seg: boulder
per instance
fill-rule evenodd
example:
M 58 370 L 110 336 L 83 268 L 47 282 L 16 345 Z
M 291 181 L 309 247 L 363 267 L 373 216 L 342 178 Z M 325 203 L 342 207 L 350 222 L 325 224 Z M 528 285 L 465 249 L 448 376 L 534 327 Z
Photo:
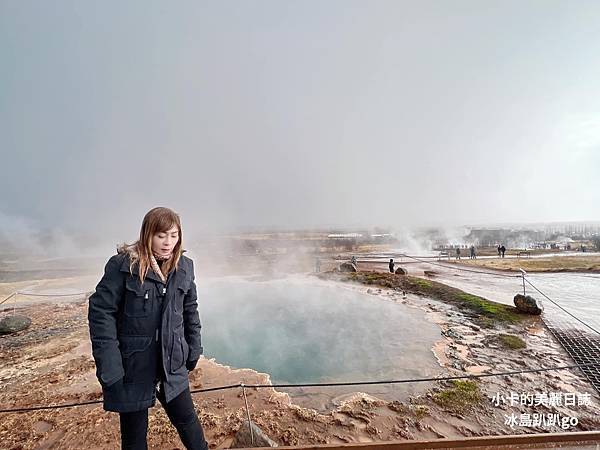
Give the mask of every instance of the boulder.
M 25 316 L 21 315 L 11 315 L 0 320 L 0 335 L 6 334 L 10 334 L 18 332 L 27 329 L 31 324 L 31 319 Z
M 395 274 L 403 275 L 407 275 L 408 274 L 407 270 L 401 267 L 399 267 L 395 270 Z
M 278 447 L 278 444 L 269 438 L 257 425 L 252 422 L 250 422 L 254 439 L 254 444 L 252 444 L 252 436 L 250 430 L 249 423 L 246 419 L 242 424 L 236 434 L 230 448 L 268 447 Z
M 543 310 L 543 308 L 540 301 L 539 305 L 534 298 L 528 295 L 517 294 L 514 298 L 514 303 L 517 309 L 522 312 L 529 314 L 536 315 L 540 315 Z
M 340 272 L 357 272 L 357 269 L 355 265 L 349 262 L 343 262 L 339 267 Z

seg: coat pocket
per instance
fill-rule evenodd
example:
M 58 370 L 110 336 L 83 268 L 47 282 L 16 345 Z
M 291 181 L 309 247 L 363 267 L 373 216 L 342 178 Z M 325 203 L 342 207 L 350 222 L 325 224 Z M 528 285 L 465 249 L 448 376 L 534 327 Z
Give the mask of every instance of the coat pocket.
M 174 308 L 177 313 L 182 313 L 183 311 L 184 301 L 186 293 L 187 295 L 187 290 L 183 287 L 182 286 L 178 286 L 176 291 L 176 295 L 174 301 Z
M 175 311 L 178 312 L 182 312 L 184 305 L 185 297 L 189 291 L 191 283 L 191 278 L 186 278 L 182 283 L 177 286 L 176 294 L 174 303 Z
M 152 337 L 148 336 L 121 336 L 119 339 L 124 370 L 125 372 L 124 379 L 124 383 L 139 383 L 154 379 L 153 360 L 150 354 L 146 351 L 149 347 L 152 341 Z
M 177 372 L 184 364 L 189 353 L 189 348 L 184 336 L 183 324 L 173 330 L 173 339 L 171 351 L 170 368 L 171 373 Z
M 124 313 L 129 317 L 140 318 L 149 316 L 153 309 L 153 289 L 145 283 L 140 285 L 139 279 L 130 276 L 126 281 L 126 289 Z

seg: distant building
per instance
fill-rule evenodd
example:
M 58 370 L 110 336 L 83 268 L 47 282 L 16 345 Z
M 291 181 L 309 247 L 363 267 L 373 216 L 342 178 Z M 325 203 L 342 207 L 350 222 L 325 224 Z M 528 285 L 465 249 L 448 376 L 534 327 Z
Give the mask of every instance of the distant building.
M 329 234 L 327 237 L 330 239 L 356 239 L 361 238 L 364 236 L 362 234 L 358 233 L 347 233 L 339 234 L 335 233 L 337 234 Z

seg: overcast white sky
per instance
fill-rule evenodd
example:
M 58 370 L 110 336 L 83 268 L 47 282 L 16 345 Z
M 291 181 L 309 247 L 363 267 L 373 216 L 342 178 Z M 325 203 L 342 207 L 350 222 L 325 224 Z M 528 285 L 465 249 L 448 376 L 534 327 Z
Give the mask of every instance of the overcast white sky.
M 0 148 L 2 159 L 0 223 L 5 230 L 22 227 L 88 228 L 93 232 L 132 235 L 146 211 L 156 205 L 170 206 L 181 214 L 185 226 L 196 229 L 247 226 L 306 227 L 328 225 L 384 225 L 589 220 L 600 220 L 600 3 L 596 1 L 224 1 L 207 2 L 27 1 L 0 0 Z

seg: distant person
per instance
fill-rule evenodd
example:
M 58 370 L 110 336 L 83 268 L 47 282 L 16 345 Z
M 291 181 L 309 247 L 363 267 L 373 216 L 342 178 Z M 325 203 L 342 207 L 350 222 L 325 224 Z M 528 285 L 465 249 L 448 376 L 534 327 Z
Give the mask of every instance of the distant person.
M 470 250 L 470 257 L 471 259 L 475 259 L 476 258 L 476 254 L 474 245 L 471 245 Z
M 357 260 L 356 256 L 353 255 L 351 258 L 351 263 L 355 266 L 357 266 Z
M 504 258 L 505 256 L 506 248 L 503 244 L 500 248 L 501 253 L 501 257 Z
M 501 257 L 501 251 L 502 253 L 501 248 L 501 247 L 499 244 L 497 248 L 498 256 L 499 257 Z
M 459 247 L 457 247 L 456 250 L 456 260 L 460 260 L 461 258 L 461 252 Z
M 390 259 L 389 264 L 389 269 L 390 273 L 394 273 L 394 265 L 395 267 L 394 260 L 392 259 Z
M 123 244 L 106 264 L 103 276 L 89 300 L 88 317 L 92 351 L 96 366 L 96 374 L 103 391 L 103 405 L 105 410 L 119 413 L 121 449 L 147 449 L 148 409 L 155 405 L 158 398 L 186 449 L 209 450 L 191 397 L 188 374 L 194 370 L 203 351 L 193 261 L 184 254 L 180 217 L 169 208 L 157 207 L 149 211 L 143 219 L 139 239 L 131 245 Z
M 316 260 L 315 265 L 315 269 L 316 273 L 319 273 L 321 269 L 321 261 L 319 257 L 317 257 Z

